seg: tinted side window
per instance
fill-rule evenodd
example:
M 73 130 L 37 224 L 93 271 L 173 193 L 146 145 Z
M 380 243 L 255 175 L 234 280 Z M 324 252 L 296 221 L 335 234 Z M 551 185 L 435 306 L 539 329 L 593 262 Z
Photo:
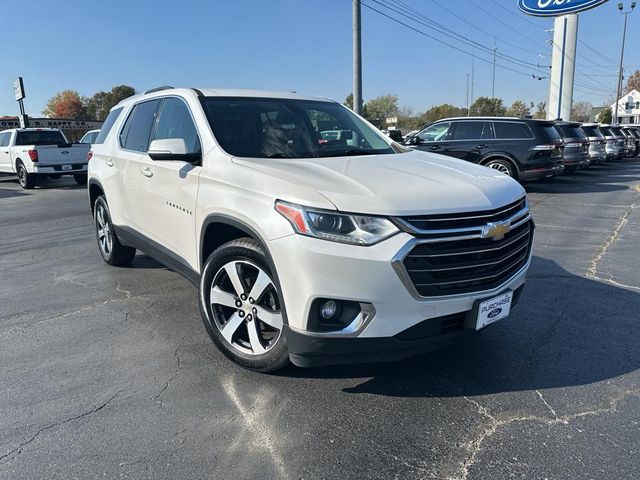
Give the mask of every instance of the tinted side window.
M 469 140 L 490 139 L 492 138 L 490 124 L 489 122 L 475 121 L 454 122 L 454 130 L 452 136 L 452 140 Z
M 525 123 L 517 122 L 494 122 L 494 127 L 496 138 L 501 139 L 514 139 L 533 138 L 532 132 Z
M 160 100 L 152 100 L 146 102 L 140 103 L 134 106 L 132 111 L 127 119 L 123 128 L 120 134 L 120 143 L 123 148 L 141 152 L 146 152 L 150 141 L 151 129 L 154 123 L 156 116 L 156 111 Z
M 184 140 L 188 153 L 197 153 L 201 151 L 200 143 L 197 131 L 187 105 L 181 100 L 177 98 L 168 98 L 163 101 L 158 117 L 153 139 L 173 139 L 178 138 Z
M 417 135 L 421 140 L 426 142 L 441 141 L 445 140 L 450 130 L 451 124 L 446 122 L 432 125 L 428 127 Z
M 107 136 L 123 109 L 123 107 L 120 107 L 111 111 L 108 115 L 103 124 L 99 133 L 95 139 L 92 143 L 97 144 L 103 144 Z

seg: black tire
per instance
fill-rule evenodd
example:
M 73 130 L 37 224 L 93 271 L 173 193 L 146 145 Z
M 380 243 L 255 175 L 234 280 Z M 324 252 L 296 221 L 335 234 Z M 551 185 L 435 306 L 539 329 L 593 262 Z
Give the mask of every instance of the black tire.
M 513 165 L 507 160 L 497 158 L 486 160 L 486 162 L 483 165 L 496 170 L 511 177 L 512 178 L 517 179 L 517 173 Z
M 129 264 L 135 258 L 136 249 L 121 244 L 115 233 L 111 219 L 110 212 L 105 197 L 102 195 L 96 199 L 94 206 L 94 222 L 96 234 L 96 238 L 101 256 L 106 263 L 113 266 L 121 266 Z
M 87 174 L 74 174 L 73 177 L 76 183 L 80 186 L 87 186 L 87 181 L 88 179 Z
M 199 296 L 200 311 L 206 329 L 213 342 L 225 356 L 245 368 L 260 372 L 272 372 L 283 368 L 289 364 L 289 357 L 285 334 L 284 327 L 265 353 L 260 354 L 243 352 L 226 340 L 221 331 L 224 326 L 219 326 L 224 315 L 219 305 L 214 308 L 211 301 L 211 291 L 214 280 L 217 281 L 225 266 L 232 262 L 247 262 L 248 268 L 256 267 L 266 273 L 272 282 L 269 294 L 276 297 L 277 306 L 272 304 L 272 308 L 280 314 L 281 319 L 285 319 L 284 306 L 281 296 L 278 291 L 276 273 L 272 271 L 264 251 L 258 242 L 250 238 L 242 238 L 227 243 L 216 249 L 209 257 L 205 263 L 201 277 Z M 238 328 L 234 329 L 240 336 L 248 331 L 250 316 L 248 314 Z M 241 282 L 245 293 L 249 294 L 248 280 L 242 278 L 240 273 Z M 224 307 L 233 315 L 240 312 L 241 308 Z M 260 313 L 253 309 L 256 317 L 256 325 L 261 324 Z M 242 303 L 237 296 L 236 300 Z
M 26 168 L 22 162 L 18 161 L 16 165 L 16 171 L 18 178 L 19 182 L 23 189 L 33 189 L 36 184 L 36 175 L 31 173 L 27 172 Z

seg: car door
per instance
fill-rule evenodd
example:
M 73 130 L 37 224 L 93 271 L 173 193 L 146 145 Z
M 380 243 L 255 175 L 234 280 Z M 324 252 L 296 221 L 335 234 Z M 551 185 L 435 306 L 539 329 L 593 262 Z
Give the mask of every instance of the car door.
M 11 161 L 10 156 L 9 145 L 11 136 L 11 132 L 0 132 L 0 172 L 12 172 Z
M 154 160 L 145 154 L 137 162 L 139 166 L 131 173 L 136 176 L 138 167 L 142 174 L 138 176 L 144 185 L 139 190 L 142 197 L 139 201 L 144 207 L 142 214 L 137 220 L 138 224 L 147 236 L 183 259 L 196 271 L 198 265 L 195 236 L 195 209 L 201 166 L 180 160 Z M 183 139 L 189 154 L 201 154 L 200 136 L 187 103 L 179 97 L 165 97 L 159 105 L 149 141 L 165 139 Z
M 451 122 L 441 122 L 432 124 L 416 135 L 414 142 L 414 148 L 424 151 L 436 153 L 443 153 L 446 148 L 446 144 L 451 128 Z
M 479 163 L 486 154 L 491 148 L 490 142 L 493 137 L 491 122 L 480 120 L 469 120 L 467 121 L 458 121 L 454 122 L 452 131 L 449 136 L 449 140 L 443 148 L 443 153 L 450 156 L 474 163 Z

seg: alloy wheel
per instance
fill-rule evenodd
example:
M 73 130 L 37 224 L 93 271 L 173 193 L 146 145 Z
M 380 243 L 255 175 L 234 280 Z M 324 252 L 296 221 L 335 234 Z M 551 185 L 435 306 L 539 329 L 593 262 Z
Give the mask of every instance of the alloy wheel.
M 276 287 L 270 275 L 260 267 L 253 263 L 245 260 L 235 260 L 225 264 L 216 274 L 211 285 L 210 296 L 211 311 L 217 327 L 227 343 L 240 352 L 250 355 L 262 355 L 272 349 L 277 343 L 282 333 L 283 319 Z
M 96 211 L 97 232 L 100 249 L 105 257 L 109 257 L 110 254 L 113 248 L 113 236 L 107 212 L 103 205 L 98 205 Z
M 23 188 L 27 185 L 27 174 L 26 170 L 24 166 L 20 165 L 18 171 L 18 178 L 20 183 Z
M 490 168 L 498 171 L 506 175 L 511 176 L 511 174 L 510 170 L 507 166 L 502 163 L 498 162 L 491 162 L 486 165 L 486 166 Z

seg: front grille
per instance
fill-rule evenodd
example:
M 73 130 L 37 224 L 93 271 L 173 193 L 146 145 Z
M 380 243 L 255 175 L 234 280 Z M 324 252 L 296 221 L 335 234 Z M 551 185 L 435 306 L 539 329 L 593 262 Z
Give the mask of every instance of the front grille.
M 403 219 L 404 224 L 414 228 L 413 233 L 420 238 L 401 261 L 401 275 L 409 281 L 419 296 L 427 297 L 477 292 L 497 288 L 508 280 L 526 265 L 531 251 L 534 227 L 526 205 L 525 199 L 494 211 L 493 215 L 489 212 L 478 212 L 471 214 L 461 214 L 456 217 L 450 215 Z M 512 229 L 500 239 L 482 238 L 482 228 L 491 222 L 510 222 Z

